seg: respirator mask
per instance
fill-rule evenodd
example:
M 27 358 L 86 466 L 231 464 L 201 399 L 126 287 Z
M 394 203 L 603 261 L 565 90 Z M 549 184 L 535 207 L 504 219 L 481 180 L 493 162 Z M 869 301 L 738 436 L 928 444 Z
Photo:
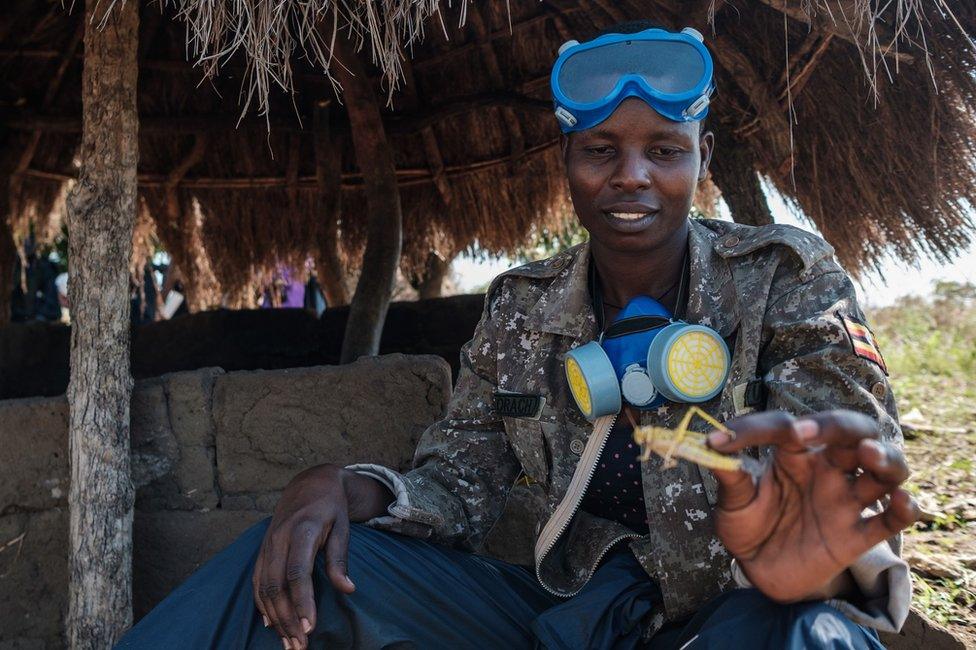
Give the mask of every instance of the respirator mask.
M 627 303 L 610 326 L 603 330 L 598 339 L 569 351 L 563 364 L 573 398 L 585 417 L 591 421 L 602 416 L 620 413 L 623 402 L 642 410 L 654 409 L 668 401 L 686 403 L 700 403 L 710 400 L 721 391 L 728 377 L 730 362 L 729 347 L 716 331 L 706 326 L 687 323 L 677 318 L 657 300 L 647 296 L 637 296 Z M 599 296 L 598 285 L 591 274 L 591 293 L 594 297 L 595 312 L 602 315 L 602 300 Z M 679 290 L 679 305 L 683 298 Z

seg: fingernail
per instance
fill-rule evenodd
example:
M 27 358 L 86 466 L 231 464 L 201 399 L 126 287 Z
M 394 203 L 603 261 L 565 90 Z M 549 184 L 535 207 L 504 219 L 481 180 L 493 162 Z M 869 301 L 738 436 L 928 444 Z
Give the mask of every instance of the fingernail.
M 872 448 L 880 457 L 879 464 L 881 467 L 887 466 L 888 459 L 887 452 L 883 445 L 877 441 L 872 439 L 868 439 L 861 442 L 865 446 Z
M 291 637 L 291 646 L 294 650 L 298 650 L 302 647 L 298 639 L 293 637 L 292 639 Z
M 715 447 L 722 446 L 728 443 L 731 439 L 728 433 L 721 431 L 714 431 L 708 435 L 708 442 L 711 447 Z
M 263 623 L 266 628 L 270 626 L 270 620 L 266 615 L 262 615 Z
M 807 419 L 801 419 L 794 422 L 795 429 L 801 441 L 805 443 L 809 442 L 816 438 L 819 434 L 819 427 L 816 421 Z
M 288 638 L 282 638 L 282 642 L 283 644 L 284 650 L 291 650 L 291 646 Z
M 880 441 L 869 438 L 862 440 L 861 444 L 871 447 L 879 451 L 885 450 Z
M 307 618 L 302 618 L 301 621 L 302 629 L 305 634 L 307 634 L 312 630 L 312 626 Z
M 344 576 L 345 581 L 352 587 L 355 589 L 355 585 L 348 576 L 347 574 L 346 576 Z

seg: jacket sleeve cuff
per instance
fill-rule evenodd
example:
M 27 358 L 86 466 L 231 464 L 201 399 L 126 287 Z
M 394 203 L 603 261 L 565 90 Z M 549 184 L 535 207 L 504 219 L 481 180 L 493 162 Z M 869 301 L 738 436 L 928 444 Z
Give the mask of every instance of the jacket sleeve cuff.
M 855 622 L 881 631 L 898 633 L 909 614 L 912 591 L 911 576 L 908 564 L 895 554 L 888 542 L 881 542 L 864 554 L 847 569 L 860 592 L 859 602 L 855 604 L 845 599 L 833 598 L 826 602 L 844 613 Z
M 441 523 L 441 516 L 415 506 L 418 500 L 413 494 L 414 488 L 405 475 L 381 465 L 364 463 L 345 466 L 346 469 L 378 481 L 387 487 L 394 495 L 395 499 L 388 507 L 388 514 L 374 518 L 362 523 L 370 527 L 421 538 L 430 538 L 434 528 Z
M 825 602 L 839 610 L 856 623 L 885 632 L 898 633 L 909 613 L 912 590 L 910 572 L 907 563 L 895 554 L 888 542 L 881 542 L 861 556 L 848 568 L 847 573 L 859 592 L 853 601 L 836 594 L 826 594 Z M 731 570 L 736 585 L 744 588 L 753 586 L 737 562 L 733 559 Z

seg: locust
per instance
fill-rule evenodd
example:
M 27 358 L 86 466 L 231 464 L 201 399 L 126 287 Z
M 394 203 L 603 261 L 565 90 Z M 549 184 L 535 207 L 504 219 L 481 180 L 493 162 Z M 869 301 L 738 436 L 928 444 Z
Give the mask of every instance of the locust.
M 711 469 L 731 471 L 742 470 L 758 478 L 763 472 L 763 463 L 747 455 L 731 456 L 719 453 L 708 447 L 705 434 L 687 430 L 696 415 L 716 429 L 734 437 L 735 433 L 697 406 L 690 406 L 675 429 L 662 427 L 638 425 L 628 410 L 627 415 L 634 428 L 633 438 L 642 448 L 641 461 L 648 461 L 652 452 L 663 458 L 663 470 L 677 465 L 677 457 Z

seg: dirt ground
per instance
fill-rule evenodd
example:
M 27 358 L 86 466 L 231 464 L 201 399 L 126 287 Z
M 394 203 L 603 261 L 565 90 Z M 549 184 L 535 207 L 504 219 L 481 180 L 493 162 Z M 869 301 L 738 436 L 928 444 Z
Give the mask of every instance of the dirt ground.
M 905 450 L 913 474 L 906 485 L 923 510 L 922 520 L 905 534 L 904 554 L 914 572 L 914 607 L 963 638 L 967 646 L 976 648 L 976 285 L 949 281 L 937 281 L 930 296 L 901 298 L 892 306 L 868 311 L 868 318 L 886 358 L 905 436 Z
M 947 378 L 915 376 L 899 398 L 906 439 L 905 449 L 913 472 L 909 487 L 923 509 L 923 520 L 905 535 L 905 555 L 915 575 L 915 606 L 965 639 L 968 647 L 976 647 L 976 469 L 976 386 Z M 893 381 L 897 392 L 900 383 L 897 378 Z

